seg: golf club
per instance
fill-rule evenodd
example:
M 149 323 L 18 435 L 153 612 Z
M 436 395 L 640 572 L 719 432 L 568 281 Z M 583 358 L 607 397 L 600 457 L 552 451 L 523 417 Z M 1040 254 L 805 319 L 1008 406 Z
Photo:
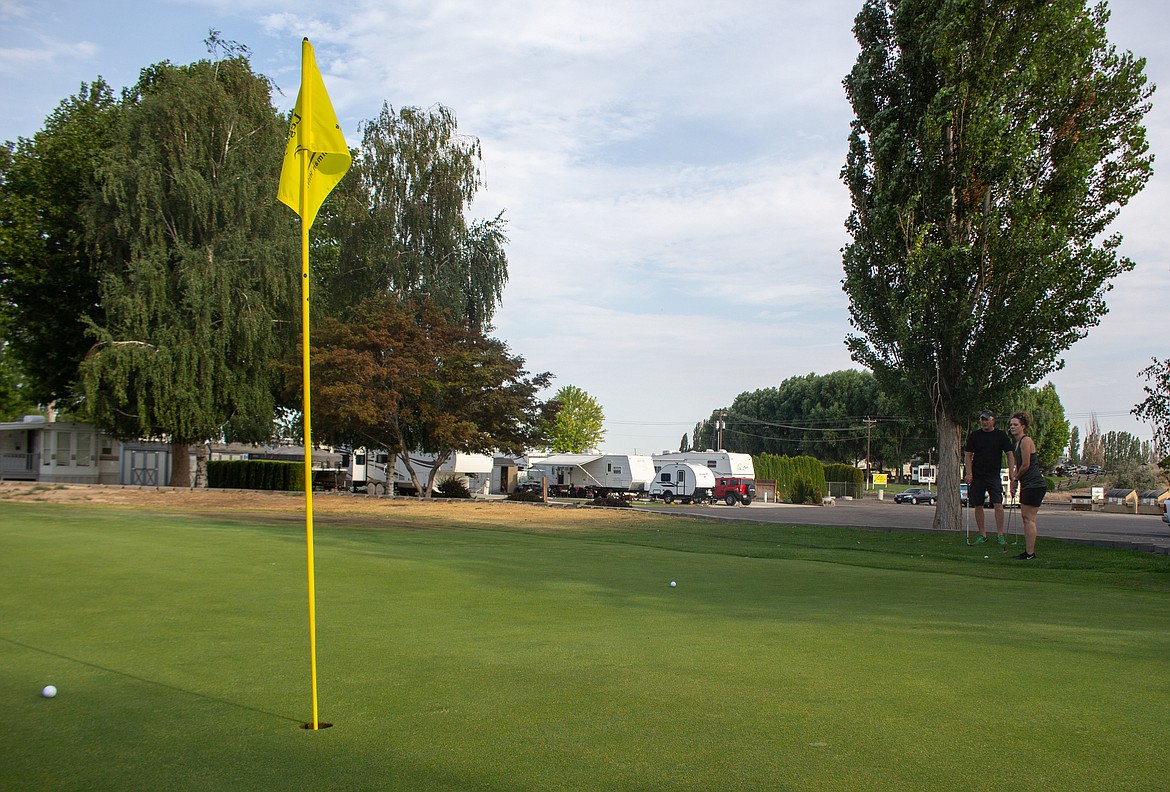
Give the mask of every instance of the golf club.
M 1013 533 L 1012 528 L 1012 514 L 1014 510 L 1010 508 L 1008 508 L 1006 533 L 1011 537 L 1009 544 L 1014 546 L 1019 544 L 1019 532 Z M 1020 508 L 1017 499 L 1016 509 Z M 1006 553 L 1006 545 L 1004 551 Z
M 965 540 L 967 545 L 971 546 L 969 529 L 970 525 L 970 502 L 969 491 L 968 494 L 967 503 L 963 504 L 965 532 Z

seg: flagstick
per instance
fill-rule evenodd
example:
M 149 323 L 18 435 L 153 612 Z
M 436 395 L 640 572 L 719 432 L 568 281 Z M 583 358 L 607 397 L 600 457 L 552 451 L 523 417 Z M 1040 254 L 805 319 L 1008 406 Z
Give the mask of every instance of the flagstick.
M 312 453 L 310 371 L 310 331 L 309 222 L 307 218 L 308 170 L 311 153 L 302 146 L 300 154 L 300 177 L 302 276 L 302 349 L 305 480 L 306 528 L 309 620 L 312 697 L 312 730 L 319 730 L 316 642 L 315 587 L 312 486 Z M 306 72 L 306 58 L 302 54 L 302 91 L 308 92 L 309 82 Z M 311 106 L 311 99 L 306 94 L 304 106 Z
M 352 159 L 320 76 L 309 39 L 305 37 L 302 42 L 301 87 L 293 114 L 277 194 L 278 200 L 296 211 L 301 221 L 302 286 L 302 327 L 303 417 L 304 423 L 306 531 L 313 722 L 312 729 L 328 728 L 333 724 L 320 722 L 318 715 L 312 485 L 312 438 L 311 413 L 309 231 L 321 203 L 349 169 Z M 309 186 L 314 176 L 316 192 L 310 197 Z
M 304 434 L 305 442 L 305 492 L 308 592 L 312 693 L 313 729 L 319 729 L 318 712 L 315 598 L 314 546 L 313 527 L 311 418 L 309 332 L 309 291 L 307 227 L 302 233 L 302 243 L 304 252 L 302 256 L 302 291 L 303 295 L 302 316 Z

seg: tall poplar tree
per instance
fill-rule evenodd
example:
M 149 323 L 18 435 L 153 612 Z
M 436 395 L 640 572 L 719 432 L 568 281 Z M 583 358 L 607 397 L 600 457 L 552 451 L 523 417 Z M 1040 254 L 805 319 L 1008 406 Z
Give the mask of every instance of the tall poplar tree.
M 233 57 L 179 66 L 164 62 L 144 70 L 136 86 L 126 95 L 112 144 L 98 169 L 100 192 L 93 215 L 93 243 L 101 258 L 101 300 L 106 316 L 90 328 L 95 342 L 81 369 L 88 402 L 97 423 L 120 437 L 164 437 L 174 444 L 172 486 L 189 486 L 188 445 L 219 438 L 257 441 L 270 436 L 280 374 L 273 362 L 289 353 L 294 345 L 297 298 L 297 236 L 289 213 L 274 200 L 287 125 L 272 106 L 269 80 L 253 72 L 247 59 L 237 52 Z
M 1122 206 L 1146 184 L 1152 170 L 1143 121 L 1153 89 L 1143 75 L 1144 61 L 1117 51 L 1105 38 L 1106 6 L 1087 7 L 1083 0 L 1028 0 L 991 4 L 982 0 L 867 0 L 854 23 L 861 54 L 844 84 L 855 113 L 844 176 L 854 204 L 846 226 L 853 239 L 842 253 L 853 334 L 846 339 L 853 358 L 872 370 L 886 392 L 903 394 L 935 421 L 938 433 L 940 502 L 934 519 L 937 528 L 958 526 L 961 426 L 987 403 L 999 403 L 1062 365 L 1060 355 L 1102 319 L 1111 279 L 1134 265 L 1118 253 L 1120 237 L 1107 231 Z

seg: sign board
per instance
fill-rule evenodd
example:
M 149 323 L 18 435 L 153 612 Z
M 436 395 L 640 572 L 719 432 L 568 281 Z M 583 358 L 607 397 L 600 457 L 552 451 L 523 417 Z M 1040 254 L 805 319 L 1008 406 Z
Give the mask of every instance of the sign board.
M 883 486 L 887 484 L 887 474 L 881 473 L 882 474 L 875 473 L 873 476 L 873 483 L 875 486 L 879 485 L 883 485 Z
M 1104 501 L 1104 487 L 1091 487 L 1092 501 L 1095 503 L 1100 503 Z

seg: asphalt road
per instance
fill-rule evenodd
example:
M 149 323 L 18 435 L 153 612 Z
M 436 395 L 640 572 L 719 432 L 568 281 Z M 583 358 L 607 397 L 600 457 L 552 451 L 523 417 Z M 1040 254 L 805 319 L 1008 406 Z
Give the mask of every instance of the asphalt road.
M 694 506 L 635 503 L 635 507 L 643 510 L 671 514 L 683 514 L 718 520 L 738 520 L 754 522 L 834 526 L 882 530 L 932 530 L 935 507 L 927 505 L 896 504 L 889 500 L 879 501 L 873 498 L 849 501 L 837 500 L 834 506 L 809 506 L 755 502 L 750 506 Z M 1073 511 L 1068 504 L 1052 504 L 1042 507 L 1038 517 L 1039 538 L 1054 537 L 1077 542 L 1166 554 L 1170 554 L 1170 527 L 1157 515 L 1139 515 L 1094 511 Z M 1009 509 L 1009 533 L 1021 533 L 1020 518 L 1017 509 Z M 994 534 L 994 515 L 989 508 L 985 514 L 989 534 Z M 970 532 L 977 533 L 973 513 L 970 518 Z M 963 532 L 964 524 L 954 530 Z

